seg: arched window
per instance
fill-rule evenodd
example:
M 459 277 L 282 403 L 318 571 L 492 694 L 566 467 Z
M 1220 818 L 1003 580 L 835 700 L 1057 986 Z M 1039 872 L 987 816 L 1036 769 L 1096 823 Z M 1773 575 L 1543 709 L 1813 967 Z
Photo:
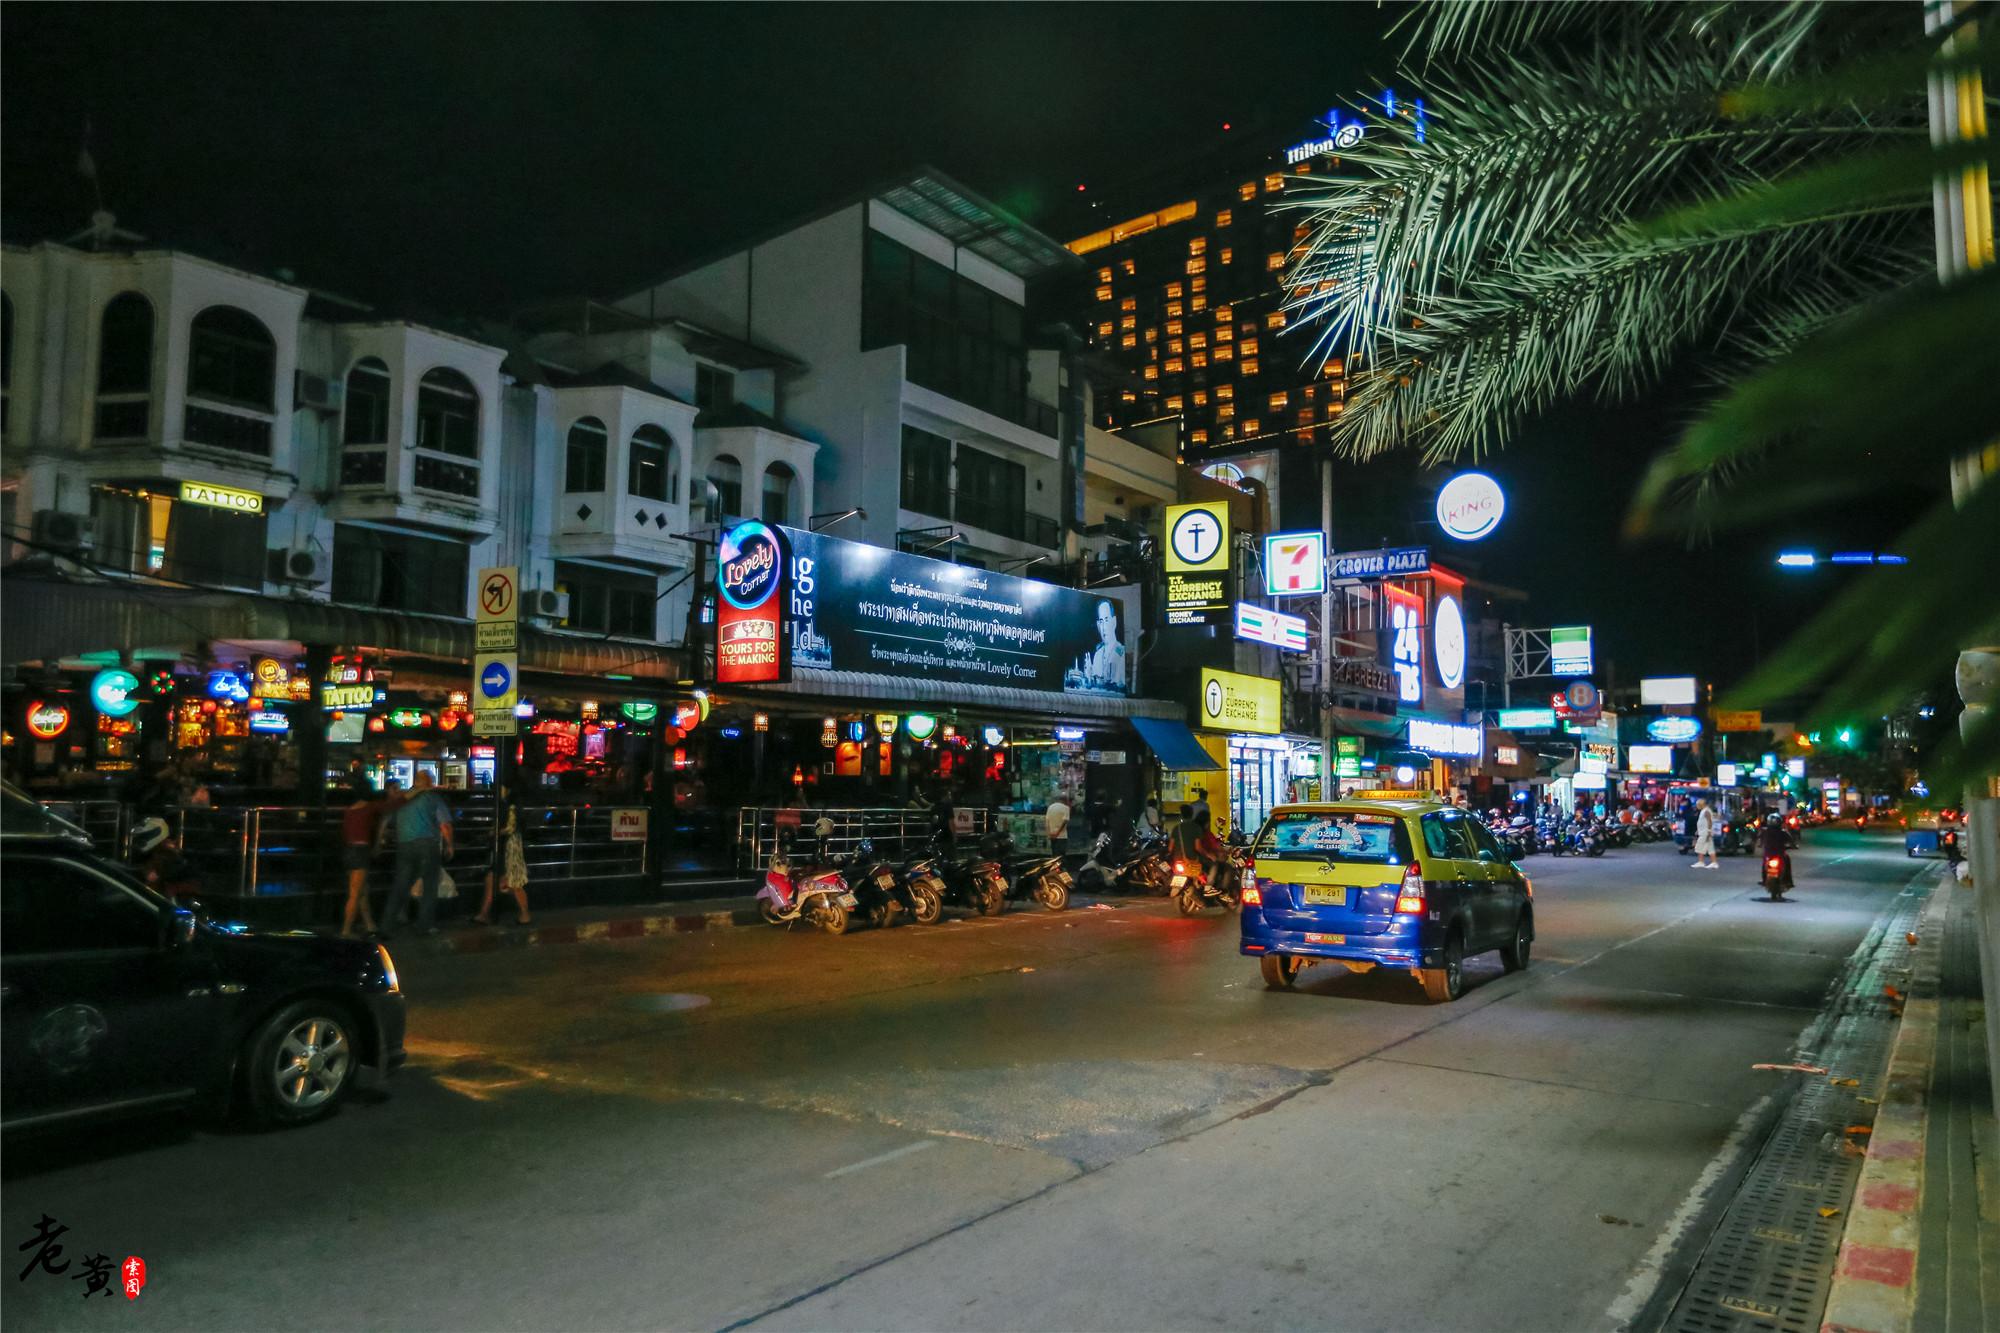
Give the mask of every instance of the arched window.
M 573 424 L 567 435 L 565 478 L 565 491 L 572 493 L 602 493 L 605 488 L 608 433 L 603 422 L 593 417 L 583 417 Z
M 736 516 L 742 514 L 742 468 L 738 460 L 728 454 L 719 454 L 712 460 L 707 479 L 716 488 L 717 496 L 714 510 L 710 517 L 711 521 L 716 521 L 725 516 Z
M 271 334 L 254 316 L 234 307 L 216 306 L 200 312 L 191 323 L 184 436 L 191 442 L 269 458 L 272 445 L 271 415 L 275 398 L 276 348 Z
M 670 436 L 657 425 L 647 424 L 638 428 L 631 439 L 629 453 L 628 488 L 632 497 L 667 502 L 678 499 L 678 478 L 674 474 L 674 445 Z
M 151 303 L 139 293 L 127 292 L 114 297 L 106 306 L 101 320 L 94 437 L 100 439 L 144 439 L 150 430 L 151 382 L 154 315 Z
M 471 382 L 459 372 L 446 368 L 434 368 L 419 381 L 417 411 L 417 454 L 415 462 L 415 484 L 423 488 L 472 499 L 479 495 L 479 398 Z
M 341 467 L 342 486 L 379 486 L 386 482 L 392 381 L 387 365 L 378 358 L 368 357 L 357 362 L 349 371 L 345 383 Z
M 792 523 L 792 499 L 797 475 L 786 463 L 774 462 L 767 467 L 763 479 L 762 506 L 761 516 L 764 522 L 775 525 Z

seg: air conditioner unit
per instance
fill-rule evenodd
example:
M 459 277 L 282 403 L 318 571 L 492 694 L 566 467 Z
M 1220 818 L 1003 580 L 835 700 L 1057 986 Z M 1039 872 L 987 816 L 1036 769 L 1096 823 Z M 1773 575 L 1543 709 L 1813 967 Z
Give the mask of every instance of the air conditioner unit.
M 59 553 L 72 555 L 86 553 L 94 549 L 94 530 L 90 516 L 57 510 L 40 510 L 35 513 L 33 520 L 33 540 L 39 547 Z
M 312 586 L 321 582 L 326 578 L 325 561 L 320 553 L 308 550 L 273 549 L 268 551 L 268 578 L 270 582 Z
M 523 612 L 529 617 L 546 621 L 561 621 L 569 616 L 569 594 L 560 592 L 541 589 L 529 589 L 523 595 Z
M 294 408 L 309 408 L 330 412 L 339 410 L 343 399 L 344 385 L 339 381 L 323 376 L 310 374 L 302 370 L 295 370 L 294 389 Z

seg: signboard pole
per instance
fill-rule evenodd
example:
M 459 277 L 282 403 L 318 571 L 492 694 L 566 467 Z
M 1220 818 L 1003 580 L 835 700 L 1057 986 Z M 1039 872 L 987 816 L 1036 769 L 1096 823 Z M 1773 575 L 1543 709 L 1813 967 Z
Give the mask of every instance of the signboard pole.
M 1322 742 L 1320 769 L 1322 776 L 1322 797 L 1330 797 L 1332 793 L 1331 781 L 1335 774 L 1332 714 L 1329 706 L 1333 643 L 1331 578 L 1323 575 L 1320 602 L 1321 667 L 1316 701 L 1321 723 L 1320 730 Z M 1333 541 L 1333 495 L 1334 461 L 1330 446 L 1321 459 L 1321 530 L 1325 535 L 1326 549 L 1331 550 Z

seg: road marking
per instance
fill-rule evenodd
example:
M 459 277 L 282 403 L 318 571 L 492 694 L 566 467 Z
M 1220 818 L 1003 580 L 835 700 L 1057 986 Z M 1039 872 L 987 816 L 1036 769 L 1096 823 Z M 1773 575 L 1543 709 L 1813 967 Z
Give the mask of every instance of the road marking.
M 936 1140 L 926 1139 L 906 1146 L 826 1172 L 822 1179 L 833 1179 L 863 1170 L 937 1146 Z

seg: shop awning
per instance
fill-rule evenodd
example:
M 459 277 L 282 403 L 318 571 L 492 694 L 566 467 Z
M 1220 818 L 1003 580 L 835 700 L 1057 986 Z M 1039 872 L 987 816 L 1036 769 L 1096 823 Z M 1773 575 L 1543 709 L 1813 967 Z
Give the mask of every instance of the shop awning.
M 1207 751 L 1184 723 L 1146 718 L 1132 718 L 1133 725 L 1158 758 L 1164 769 L 1182 771 L 1205 771 L 1220 770 L 1222 766 Z
M 796 668 L 790 683 L 759 685 L 744 692 L 846 700 L 854 707 L 908 703 L 956 704 L 967 707 L 1037 714 L 1061 718 L 1139 719 L 1148 718 L 1183 719 L 1183 707 L 1163 700 L 982 685 L 925 677 L 904 677 L 870 673 Z
M 1405 737 L 1405 722 L 1403 718 L 1361 712 L 1357 710 L 1336 707 L 1328 710 L 1336 732 L 1353 735 L 1367 736 L 1387 740 L 1399 740 Z
M 49 661 L 100 651 L 160 649 L 186 652 L 216 641 L 288 642 L 363 647 L 470 663 L 474 650 L 474 631 L 470 620 L 257 594 L 202 591 L 141 582 L 85 582 L 33 576 L 11 576 L 0 595 L 0 655 L 6 662 Z M 522 627 L 520 662 L 523 670 L 580 675 L 615 673 L 672 680 L 679 676 L 678 650 Z

